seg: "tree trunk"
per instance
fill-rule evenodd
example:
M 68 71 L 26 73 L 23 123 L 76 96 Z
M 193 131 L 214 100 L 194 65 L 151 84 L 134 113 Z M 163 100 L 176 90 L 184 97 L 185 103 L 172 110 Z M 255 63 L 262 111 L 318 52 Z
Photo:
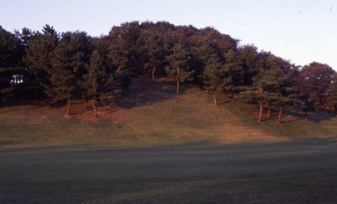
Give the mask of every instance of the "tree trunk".
M 180 83 L 179 79 L 177 79 L 176 84 L 176 94 L 179 95 L 180 91 Z
M 89 105 L 89 100 L 87 99 L 85 99 L 86 104 L 86 108 L 88 111 Z
M 281 124 L 282 117 L 283 113 L 281 105 L 279 108 L 278 121 L 277 120 L 278 124 Z
M 96 119 L 97 118 L 97 114 L 96 101 L 96 95 L 93 99 L 92 105 L 94 110 L 95 118 Z
M 70 116 L 70 112 L 72 103 L 70 99 L 67 100 L 67 104 L 66 115 L 64 116 L 69 117 Z
M 155 78 L 156 66 L 153 66 L 152 75 L 152 79 L 154 82 Z
M 309 121 L 308 114 L 309 113 L 305 112 L 305 122 L 308 122 Z
M 4 103 L 4 100 L 1 94 L 0 95 L 0 104 Z
M 271 116 L 271 104 L 269 104 L 267 117 L 268 117 L 269 120 Z
M 180 91 L 180 78 L 179 80 L 180 76 L 179 75 L 180 71 L 178 66 L 176 69 L 176 84 L 177 82 L 176 89 L 176 94 L 179 95 Z
M 261 122 L 262 122 L 263 108 L 263 103 L 259 103 L 259 116 L 258 121 Z
M 122 69 L 122 68 L 123 67 L 118 67 L 117 71 L 115 72 L 120 73 Z
M 230 99 L 232 100 L 230 100 L 234 105 L 235 103 L 235 96 L 234 92 L 231 92 L 230 95 Z
M 213 96 L 213 101 L 214 105 L 217 105 L 217 93 L 214 93 Z

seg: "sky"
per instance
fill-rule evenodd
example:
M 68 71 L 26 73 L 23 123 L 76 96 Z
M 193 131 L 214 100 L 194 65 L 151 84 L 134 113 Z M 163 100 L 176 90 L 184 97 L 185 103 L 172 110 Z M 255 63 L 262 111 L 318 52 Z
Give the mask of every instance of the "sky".
M 298 65 L 304 65 L 314 61 L 328 64 L 337 70 L 337 0 L 165 0 L 43 0 L 0 0 L 0 25 L 10 31 L 27 27 L 38 31 L 46 24 L 53 25 L 59 32 L 80 30 L 85 31 L 94 36 L 99 36 L 103 34 L 108 34 L 112 26 L 129 21 L 166 21 L 178 25 L 192 25 L 199 28 L 211 26 L 223 33 L 228 34 L 239 40 L 241 45 L 248 44 L 253 44 L 262 50 L 269 51 Z

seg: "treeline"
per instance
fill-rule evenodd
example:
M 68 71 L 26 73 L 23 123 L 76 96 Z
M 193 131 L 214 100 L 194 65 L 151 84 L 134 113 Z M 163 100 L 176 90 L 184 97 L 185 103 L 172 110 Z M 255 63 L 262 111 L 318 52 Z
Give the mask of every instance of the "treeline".
M 290 107 L 300 108 L 305 112 L 314 111 L 324 107 L 331 107 L 337 109 L 337 93 L 336 72 L 328 65 L 315 62 L 302 67 L 297 66 L 286 60 L 265 51 L 260 51 L 253 45 L 239 46 L 237 40 L 210 27 L 199 29 L 192 26 L 176 26 L 166 22 L 153 23 L 149 22 L 130 22 L 112 28 L 108 35 L 99 37 L 92 37 L 81 31 L 60 33 L 47 24 L 41 31 L 33 31 L 27 28 L 11 33 L 0 27 L 0 98 L 4 105 L 7 100 L 24 100 L 28 98 L 36 100 L 43 100 L 48 99 L 52 104 L 59 103 L 68 103 L 66 115 L 69 115 L 72 102 L 79 99 L 91 102 L 97 116 L 96 103 L 101 102 L 122 93 L 126 90 L 134 78 L 148 78 L 154 80 L 161 77 L 172 77 L 176 82 L 176 93 L 180 94 L 180 86 L 185 83 L 193 83 L 213 94 L 214 104 L 218 103 L 219 96 L 225 94 L 233 100 L 238 100 L 259 105 L 259 121 L 261 121 L 264 110 L 268 110 L 266 114 L 270 117 L 272 109 L 277 108 L 279 113 L 278 122 L 281 121 L 283 110 Z

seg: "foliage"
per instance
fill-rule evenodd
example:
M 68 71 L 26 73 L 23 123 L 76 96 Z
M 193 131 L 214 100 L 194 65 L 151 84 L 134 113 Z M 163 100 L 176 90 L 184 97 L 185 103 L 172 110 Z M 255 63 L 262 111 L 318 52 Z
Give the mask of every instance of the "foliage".
M 300 75 L 298 80 L 297 85 L 304 97 L 308 102 L 313 104 L 316 109 L 325 104 L 328 94 L 329 87 L 331 86 L 334 76 L 336 72 L 328 65 L 315 62 L 310 64 L 303 67 L 300 71 Z
M 28 71 L 33 75 L 35 80 L 40 87 L 43 92 L 48 96 L 52 98 L 54 94 L 54 87 L 52 83 L 51 79 L 53 72 L 53 67 L 52 60 L 54 56 L 54 51 L 57 46 L 59 42 L 59 35 L 53 27 L 47 25 L 43 28 L 42 33 L 38 32 L 34 33 L 27 43 L 25 51 L 24 63 L 28 67 Z
M 120 94 L 128 88 L 134 78 L 147 78 L 151 76 L 153 80 L 162 77 L 170 76 L 176 80 L 176 93 L 180 94 L 180 86 L 188 82 L 201 86 L 210 92 L 214 93 L 216 104 L 216 95 L 226 94 L 238 95 L 243 101 L 259 105 L 261 119 L 264 107 L 268 105 L 269 111 L 274 107 L 278 107 L 281 117 L 283 108 L 300 105 L 305 112 L 325 106 L 331 106 L 336 107 L 336 95 L 335 71 L 328 65 L 315 62 L 305 66 L 301 69 L 287 61 L 269 52 L 260 51 L 253 45 L 247 45 L 239 46 L 237 40 L 210 27 L 199 29 L 192 26 L 176 26 L 166 22 L 145 22 L 141 23 L 134 21 L 113 27 L 107 36 L 91 37 L 84 32 L 67 32 L 60 34 L 51 26 L 47 25 L 40 31 L 32 31 L 27 28 L 17 31 L 13 34 L 0 27 L 0 91 L 2 100 L 15 93 L 27 94 L 29 87 L 36 87 L 47 96 L 50 102 L 69 102 L 75 99 L 98 100 L 108 95 Z
M 193 79 L 193 77 L 194 71 L 190 65 L 190 60 L 191 58 L 188 51 L 186 47 L 180 43 L 177 43 L 174 47 L 172 53 L 169 57 L 170 67 L 166 68 L 169 75 L 174 77 L 176 79 L 177 83 L 177 94 L 179 94 L 179 87 L 181 82 L 189 81 Z
M 11 94 L 12 94 L 15 88 L 21 81 L 22 76 L 21 74 L 23 70 L 21 65 L 22 53 L 22 48 L 21 44 L 20 39 L 13 34 L 7 31 L 0 26 L 0 102 L 4 100 Z M 18 76 L 15 79 L 14 76 Z
M 84 95 L 82 93 L 81 81 L 83 81 L 84 74 L 86 71 L 86 66 L 89 62 L 91 54 L 92 47 L 89 37 L 83 32 L 68 32 L 62 34 L 61 38 L 57 46 L 53 52 L 53 56 L 51 61 L 52 69 L 51 82 L 54 88 L 53 97 L 54 102 L 67 100 L 68 101 L 74 98 L 78 98 Z
M 333 77 L 333 81 L 328 91 L 327 102 L 327 104 L 333 107 L 335 112 L 337 112 L 337 75 L 336 73 Z

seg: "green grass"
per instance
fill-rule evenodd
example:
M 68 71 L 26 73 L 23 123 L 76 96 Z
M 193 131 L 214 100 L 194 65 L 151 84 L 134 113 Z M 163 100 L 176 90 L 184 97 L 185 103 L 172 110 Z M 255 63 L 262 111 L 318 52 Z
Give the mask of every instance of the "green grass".
M 153 84 L 144 91 L 133 91 L 126 97 L 135 101 L 123 103 L 121 109 L 114 111 L 95 121 L 89 120 L 93 112 L 85 112 L 67 119 L 63 117 L 63 109 L 51 109 L 47 107 L 25 106 L 0 108 L 0 203 L 163 203 L 336 203 L 337 197 L 336 187 L 337 175 L 336 149 L 337 145 L 335 138 L 337 125 L 337 119 L 333 117 L 319 122 L 305 122 L 301 120 L 287 121 L 280 125 L 275 125 L 273 121 L 259 123 L 250 115 L 257 108 L 245 109 L 238 104 L 224 103 L 218 106 L 213 106 L 211 96 L 193 87 L 177 98 L 174 93 L 174 84 Z M 40 147 L 44 148 L 22 148 L 21 147 Z
M 132 145 L 175 144 L 190 142 L 207 141 L 226 143 L 280 141 L 291 139 L 296 139 L 316 137 L 332 137 L 336 136 L 337 119 L 333 118 L 319 123 L 313 122 L 306 122 L 302 120 L 288 121 L 280 125 L 276 125 L 272 122 L 257 123 L 250 115 L 252 110 L 244 110 L 237 105 L 228 102 L 218 106 L 213 105 L 211 96 L 196 88 L 191 88 L 178 97 L 174 94 L 174 83 L 158 83 L 148 84 L 147 90 L 137 90 L 137 84 L 132 88 L 127 98 L 136 101 L 133 105 L 125 104 L 125 107 L 95 121 L 79 119 L 76 116 L 68 119 L 63 118 L 63 110 L 32 106 L 10 107 L 0 109 L 0 146 L 51 145 Z M 92 114 L 86 111 L 85 116 Z
M 261 123 L 251 116 L 253 111 L 257 111 L 257 108 L 253 109 L 251 107 L 243 110 L 240 106 L 231 104 L 232 103 L 227 103 L 222 106 L 228 109 L 234 114 L 240 116 L 242 122 L 247 124 L 252 127 L 260 129 L 272 135 L 279 137 L 284 137 L 292 139 L 320 138 L 331 137 L 337 137 L 337 118 L 333 117 L 320 120 L 322 121 L 317 122 L 313 120 L 306 121 L 302 118 L 297 118 L 293 116 L 291 120 L 287 119 L 280 124 L 276 124 L 276 115 L 272 118 Z M 327 114 L 325 113 L 315 113 L 316 118 L 317 116 Z
M 174 145 L 161 147 L 105 148 L 91 148 L 73 147 L 6 150 L 0 151 L 0 203 L 336 203 L 337 199 L 336 183 L 337 179 L 337 146 L 336 141 L 323 139 L 267 144 L 196 144 Z

